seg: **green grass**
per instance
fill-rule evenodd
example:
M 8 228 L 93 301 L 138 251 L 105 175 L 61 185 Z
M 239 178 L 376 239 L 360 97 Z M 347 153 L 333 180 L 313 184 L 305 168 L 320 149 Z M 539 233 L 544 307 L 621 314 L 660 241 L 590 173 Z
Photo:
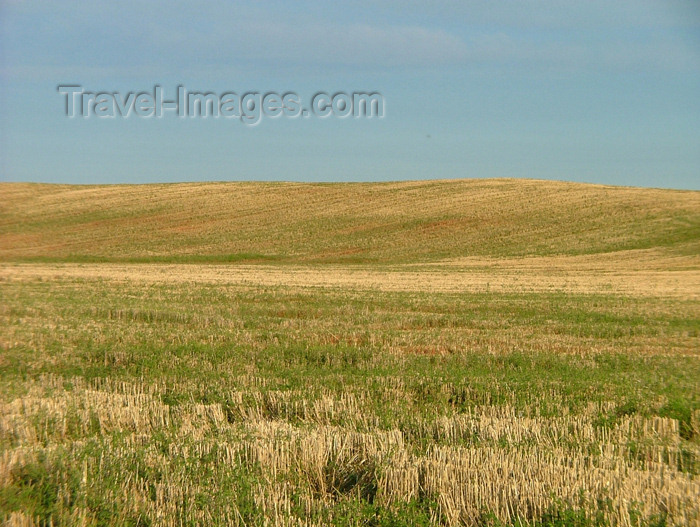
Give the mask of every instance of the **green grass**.
M 614 430 L 628 417 L 670 417 L 680 422 L 680 446 L 648 443 L 648 439 L 629 437 L 627 462 L 633 464 L 662 448 L 670 449 L 669 465 L 693 477 L 699 472 L 700 439 L 691 416 L 700 409 L 698 341 L 700 322 L 696 303 L 674 299 L 565 294 L 423 294 L 191 284 L 166 285 L 55 279 L 48 281 L 3 282 L 2 323 L 5 329 L 0 374 L 3 403 L 30 396 L 71 401 L 56 417 L 50 409 L 35 412 L 28 425 L 36 432 L 35 458 L 15 468 L 0 491 L 0 511 L 24 511 L 45 521 L 71 523 L 70 512 L 83 511 L 95 525 L 156 525 L 152 511 L 164 483 L 198 489 L 178 498 L 176 515 L 193 523 L 207 510 L 213 525 L 226 525 L 231 503 L 247 524 L 260 526 L 270 513 L 260 510 L 260 490 L 273 488 L 268 469 L 240 459 L 230 465 L 220 463 L 221 445 L 246 441 L 251 415 L 270 423 L 283 422 L 308 434 L 321 425 L 371 434 L 399 430 L 414 456 L 426 456 L 435 446 L 512 449 L 529 448 L 528 443 L 486 439 L 472 434 L 450 440 L 425 433 L 433 422 L 488 407 L 513 407 L 515 414 L 557 419 L 564 414 L 586 417 L 591 403 L 607 409 L 589 417 L 598 429 Z M 327 467 L 332 494 L 318 494 L 299 473 L 279 474 L 275 484 L 290 488 L 291 515 L 331 525 L 431 525 L 441 517 L 435 496 L 424 495 L 399 507 L 374 500 L 383 464 Z M 143 387 L 176 415 L 189 415 L 193 404 L 220 405 L 228 423 L 226 429 L 206 428 L 203 436 L 168 427 L 146 428 L 140 435 L 126 428 L 110 430 L 101 425 L 99 406 L 88 412 L 80 398 L 91 385 L 101 393 L 104 379 Z M 539 525 L 607 525 L 594 506 L 552 502 L 550 512 L 534 520 Z M 358 408 L 311 418 L 304 409 L 331 399 L 338 404 L 350 395 Z M 127 506 L 122 489 L 136 481 L 145 499 L 142 505 Z M 10 429 L 2 437 L 0 448 L 10 451 L 24 444 Z M 559 446 L 577 451 L 598 448 L 563 437 Z M 213 450 L 194 457 L 177 449 L 212 444 Z M 307 512 L 302 498 L 308 494 L 321 501 Z M 481 523 L 500 525 L 486 510 Z M 652 526 L 660 517 L 645 516 L 641 521 Z
M 198 388 L 174 394 L 178 398 L 219 402 L 233 381 L 226 377 L 247 370 L 270 380 L 270 389 L 367 389 L 388 376 L 399 376 L 424 390 L 450 384 L 472 386 L 508 393 L 510 403 L 530 404 L 551 387 L 568 405 L 582 404 L 596 397 L 653 401 L 662 395 L 670 400 L 658 413 L 689 421 L 688 411 L 699 408 L 696 380 L 700 375 L 696 344 L 700 324 L 695 303 L 668 299 L 622 299 L 614 296 L 562 294 L 432 294 L 396 293 L 352 294 L 313 290 L 295 291 L 280 287 L 253 289 L 235 286 L 188 285 L 115 288 L 92 281 L 62 282 L 39 282 L 3 285 L 5 303 L 3 315 L 8 335 L 1 371 L 4 381 L 49 373 L 65 376 L 103 377 L 171 384 L 183 378 Z M 424 402 L 427 392 L 416 393 L 417 402 L 430 403 L 430 411 L 449 411 L 450 392 Z M 639 411 L 653 411 L 640 402 Z
M 0 282 L 0 521 L 9 525 L 174 526 L 190 525 L 539 526 L 690 525 L 700 521 L 700 388 L 700 310 L 695 289 L 700 243 L 700 193 L 521 180 L 466 180 L 367 184 L 229 183 L 103 186 L 0 184 L 0 260 L 5 262 Z M 436 260 L 478 257 L 456 267 Z M 437 292 L 442 282 L 468 292 Z M 352 287 L 329 279 L 345 272 Z M 523 262 L 519 256 L 556 256 Z

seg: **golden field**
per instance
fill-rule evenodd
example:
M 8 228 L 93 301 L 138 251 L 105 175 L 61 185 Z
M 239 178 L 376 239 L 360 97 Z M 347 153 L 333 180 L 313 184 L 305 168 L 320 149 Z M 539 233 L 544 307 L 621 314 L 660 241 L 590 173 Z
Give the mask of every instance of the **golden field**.
M 631 526 L 700 525 L 700 193 L 538 181 L 466 180 L 367 184 L 228 183 L 98 186 L 0 184 L 0 520 L 7 525 L 262 525 Z
M 265 183 L 204 183 L 149 185 L 78 186 L 0 183 L 2 202 L 0 210 L 0 260 L 35 258 L 111 261 L 237 261 L 241 260 L 343 263 L 411 263 L 470 257 L 585 255 L 631 250 L 660 248 L 669 255 L 697 256 L 700 201 L 699 192 L 628 188 L 560 182 L 504 179 L 341 184 Z

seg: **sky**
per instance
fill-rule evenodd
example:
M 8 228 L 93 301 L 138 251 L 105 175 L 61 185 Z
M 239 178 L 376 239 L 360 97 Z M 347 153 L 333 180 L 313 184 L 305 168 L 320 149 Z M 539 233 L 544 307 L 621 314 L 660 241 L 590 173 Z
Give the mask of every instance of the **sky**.
M 435 0 L 383 0 L 347 2 L 309 1 L 227 1 L 185 2 L 177 0 L 141 2 L 0 0 L 0 180 L 62 183 L 132 183 L 245 180 L 320 181 L 375 181 L 446 178 L 532 178 L 665 188 L 700 189 L 700 0 Z M 160 117 L 67 117 L 66 100 L 56 87 L 75 84 L 87 92 L 116 94 L 120 98 L 161 87 L 166 98 L 174 99 L 179 85 L 191 92 L 281 94 L 295 92 L 306 109 L 315 93 L 379 92 L 383 99 L 383 117 L 263 116 L 256 125 L 226 117 L 179 117 L 171 111 Z

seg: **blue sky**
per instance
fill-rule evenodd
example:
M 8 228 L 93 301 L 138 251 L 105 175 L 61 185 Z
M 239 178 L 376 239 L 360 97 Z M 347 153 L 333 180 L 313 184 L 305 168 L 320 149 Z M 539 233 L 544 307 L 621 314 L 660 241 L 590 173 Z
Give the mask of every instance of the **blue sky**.
M 598 1 L 544 0 L 296 2 L 168 1 L 137 2 L 0 0 L 0 180 L 78 183 L 117 183 L 219 180 L 375 181 L 405 179 L 508 177 L 538 178 L 642 186 L 700 189 L 700 1 L 634 0 Z M 59 84 L 79 84 L 89 91 L 149 91 L 158 83 L 169 96 L 181 85 L 192 91 L 297 92 L 305 103 L 315 92 L 379 91 L 385 97 L 386 115 L 381 119 L 263 119 L 254 127 L 229 119 L 128 118 L 124 119 L 66 118 L 63 97 L 55 90 Z

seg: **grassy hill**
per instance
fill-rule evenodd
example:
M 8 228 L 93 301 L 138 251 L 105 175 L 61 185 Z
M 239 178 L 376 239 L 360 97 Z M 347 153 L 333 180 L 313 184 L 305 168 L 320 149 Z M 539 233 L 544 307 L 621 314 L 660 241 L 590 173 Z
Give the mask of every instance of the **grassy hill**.
M 549 181 L 499 179 L 336 184 L 280 183 L 206 183 L 88 186 L 0 183 L 0 260 L 227 262 L 243 260 L 313 262 L 425 262 L 469 256 L 578 255 L 636 249 L 661 248 L 665 254 L 692 255 L 700 253 L 700 192 L 618 187 Z
M 384 526 L 622 526 L 699 525 L 700 510 L 700 192 L 625 188 L 526 180 L 465 180 L 374 184 L 223 183 L 120 186 L 0 184 L 0 466 L 0 524 L 11 526 L 57 525 Z M 155 266 L 130 262 L 205 262 Z M 248 265 L 209 264 L 248 260 Z

